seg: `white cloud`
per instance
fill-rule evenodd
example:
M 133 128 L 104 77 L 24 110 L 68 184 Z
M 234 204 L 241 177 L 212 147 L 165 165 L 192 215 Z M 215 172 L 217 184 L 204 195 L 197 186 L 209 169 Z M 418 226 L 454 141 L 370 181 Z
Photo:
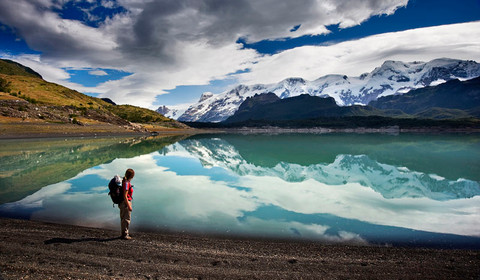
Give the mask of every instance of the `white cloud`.
M 265 56 L 259 60 L 257 64 L 253 65 L 250 72 L 238 75 L 240 81 L 249 84 L 278 82 L 289 77 L 302 77 L 308 80 L 312 80 L 328 74 L 344 74 L 354 76 L 371 71 L 386 60 L 415 61 L 428 61 L 443 57 L 480 61 L 480 22 L 465 23 L 423 28 L 399 32 L 377 35 L 327 46 L 305 46 L 292 49 L 270 56 Z
M 176 0 L 168 1 L 117 1 L 128 11 L 106 19 L 94 28 L 79 21 L 64 19 L 52 9 L 61 7 L 61 2 L 45 0 L 39 1 L 16 0 L 12 1 L 0 1 L 0 22 L 13 28 L 30 46 L 42 55 L 9 57 L 36 70 L 47 80 L 87 93 L 99 93 L 101 97 L 108 97 L 120 104 L 126 103 L 152 108 L 156 97 L 180 85 L 206 85 L 212 80 L 225 78 L 230 74 L 247 68 L 251 71 L 236 76 L 242 84 L 273 83 L 289 77 L 301 77 L 311 80 L 327 74 L 344 74 L 355 76 L 372 70 L 385 60 L 426 61 L 441 57 L 480 61 L 480 22 L 463 23 L 382 34 L 326 46 L 305 46 L 287 50 L 277 54 L 261 56 L 253 50 L 241 48 L 236 42 L 238 38 L 243 38 L 249 42 L 329 33 L 325 26 L 337 23 L 342 29 L 357 25 L 375 15 L 390 14 L 407 4 L 408 0 L 392 0 L 386 1 L 364 0 L 355 1 L 355 6 L 348 0 L 322 1 L 308 0 L 280 2 L 275 0 L 203 1 Z M 99 69 L 114 69 L 134 73 L 120 80 L 110 81 L 91 88 L 68 82 L 70 76 L 64 68 Z M 107 7 L 116 7 L 112 1 L 104 1 Z M 292 27 L 299 25 L 298 30 L 291 32 Z
M 99 64 L 107 62 L 117 58 L 115 54 L 114 49 L 118 46 L 112 35 L 105 32 L 101 29 L 91 27 L 74 20 L 64 19 L 51 10 L 54 6 L 51 1 L 0 1 L 0 21 L 5 24 L 13 27 L 31 48 L 41 51 L 43 58 L 52 59 L 61 65 L 64 60 L 78 64 L 85 64 L 94 63 Z M 73 65 L 66 65 L 70 67 Z
M 257 60 L 257 54 L 252 50 L 241 49 L 235 42 L 241 37 L 251 42 L 267 39 L 274 39 L 327 33 L 326 25 L 335 24 L 346 27 L 361 23 L 373 15 L 390 14 L 406 4 L 408 0 L 392 0 L 388 1 L 360 0 L 353 5 L 348 0 L 324 1 L 307 0 L 279 2 L 275 0 L 203 1 L 150 1 L 142 0 L 117 2 L 129 12 L 116 15 L 101 22 L 97 28 L 86 25 L 79 21 L 61 18 L 52 8 L 61 8 L 62 2 L 45 0 L 39 1 L 0 1 L 0 22 L 14 28 L 30 47 L 42 53 L 40 63 L 51 68 L 109 68 L 135 73 L 119 81 L 108 82 L 93 89 L 84 88 L 74 85 L 77 90 L 100 93 L 105 97 L 110 97 L 120 103 L 129 103 L 146 107 L 152 106 L 156 96 L 180 85 L 203 85 L 214 79 L 222 79 L 227 75 L 249 67 Z M 71 86 L 65 79 L 54 75 L 51 81 Z M 43 67 L 34 67 L 47 79 L 51 77 Z M 112 1 L 103 1 L 106 7 L 116 7 Z M 294 32 L 289 31 L 298 24 L 299 29 Z M 88 17 L 92 17 L 91 11 L 84 11 Z
M 100 76 L 107 76 L 108 74 L 108 73 L 102 70 L 94 70 L 87 72 L 91 75 Z
M 179 43 L 176 48 L 178 58 L 174 66 L 170 65 L 163 66 L 160 62 L 153 61 L 147 65 L 131 65 L 126 69 L 134 74 L 120 80 L 107 82 L 96 87 L 96 91 L 102 93 L 101 97 L 109 97 L 117 103 L 131 103 L 135 100 L 135 104 L 146 107 L 151 106 L 156 96 L 176 87 L 180 85 L 205 85 L 211 80 L 224 78 L 228 74 L 238 69 L 243 69 L 251 66 L 250 61 L 254 60 L 257 56 L 254 50 L 241 49 L 241 45 L 233 43 L 228 45 L 216 46 L 211 46 L 204 42 L 198 42 L 194 44 L 187 44 Z

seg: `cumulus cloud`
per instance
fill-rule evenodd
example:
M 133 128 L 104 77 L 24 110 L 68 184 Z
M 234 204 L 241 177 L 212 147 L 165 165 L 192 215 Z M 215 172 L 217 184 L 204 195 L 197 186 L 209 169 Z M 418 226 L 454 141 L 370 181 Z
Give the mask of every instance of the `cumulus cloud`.
M 12 58 L 39 72 L 48 80 L 88 93 L 99 93 L 101 97 L 109 97 L 121 104 L 126 103 L 152 108 L 156 97 L 181 85 L 204 85 L 213 80 L 223 79 L 234 73 L 242 71 L 237 77 L 239 81 L 247 84 L 276 82 L 289 77 L 302 77 L 310 80 L 332 73 L 355 75 L 370 71 L 388 59 L 409 61 L 416 60 L 429 60 L 441 57 L 480 60 L 480 22 L 475 22 L 425 28 L 377 35 L 327 46 L 307 46 L 295 48 L 272 55 L 260 55 L 252 49 L 245 49 L 242 44 L 237 43 L 239 38 L 249 42 L 325 34 L 329 32 L 326 26 L 338 24 L 341 29 L 357 25 L 375 15 L 389 15 L 407 4 L 408 0 L 361 0 L 353 2 L 348 0 L 301 0 L 297 1 L 253 0 L 226 1 L 220 0 L 168 0 L 102 1 L 104 9 L 124 8 L 120 11 L 97 21 L 95 27 L 79 20 L 62 18 L 62 9 L 72 1 L 40 0 L 0 0 L 0 22 L 11 27 L 33 49 L 42 53 L 34 59 L 22 56 Z M 65 68 L 101 69 L 114 69 L 134 73 L 118 81 L 110 81 L 91 88 L 68 82 L 69 75 Z M 83 10 L 88 18 L 95 17 L 93 9 Z
M 465 23 L 431 27 L 377 35 L 327 46 L 305 46 L 292 49 L 274 55 L 261 57 L 256 64 L 251 67 L 249 72 L 238 75 L 241 82 L 249 84 L 262 83 L 275 83 L 289 77 L 302 77 L 310 81 L 328 74 L 344 74 L 355 76 L 371 71 L 386 60 L 415 61 L 427 61 L 438 58 L 445 57 L 480 61 L 480 22 Z
M 217 0 L 206 0 L 202 1 L 190 0 L 167 0 L 147 2 L 136 19 L 133 30 L 137 44 L 150 43 L 160 46 L 164 46 L 170 42 L 183 41 L 196 41 L 200 39 L 208 38 L 209 43 L 214 44 L 236 41 L 240 37 L 246 38 L 250 42 L 288 37 L 297 37 L 305 35 L 315 35 L 327 33 L 326 25 L 338 24 L 342 27 L 347 27 L 359 24 L 373 15 L 386 14 L 391 14 L 399 7 L 406 5 L 408 1 L 404 0 L 377 1 L 363 0 L 352 2 L 348 0 L 322 1 L 311 0 L 287 1 L 265 0 L 260 1 L 246 0 L 229 1 Z M 299 29 L 293 33 L 289 31 L 296 25 L 300 25 Z M 123 4 L 130 7 L 128 3 Z
M 53 1 L 12 1 L 8 0 L 0 2 L 0 20 L 1 22 L 14 28 L 19 35 L 24 39 L 31 48 L 42 52 L 42 59 L 53 59 L 61 65 L 63 60 L 65 60 L 79 64 L 100 64 L 104 63 L 108 64 L 117 57 L 111 51 L 118 46 L 112 35 L 101 31 L 101 29 L 90 27 L 78 21 L 61 18 L 53 9 L 58 8 Z
M 21 0 L 0 1 L 0 22 L 14 28 L 33 50 L 41 51 L 41 63 L 50 67 L 109 68 L 135 73 L 119 81 L 106 83 L 98 87 L 82 91 L 100 93 L 104 96 L 113 98 L 121 103 L 131 103 L 146 107 L 151 105 L 156 96 L 180 85 L 203 85 L 214 79 L 221 79 L 232 73 L 249 68 L 257 61 L 258 55 L 255 51 L 242 48 L 241 44 L 236 43 L 239 38 L 252 42 L 290 37 L 324 34 L 328 32 L 327 25 L 336 24 L 343 28 L 359 24 L 374 15 L 389 14 L 407 4 L 407 0 L 379 1 L 375 0 L 343 1 L 326 1 L 304 0 L 297 1 L 253 0 L 224 1 L 216 0 L 167 0 L 157 1 L 135 0 L 102 1 L 104 8 L 124 7 L 121 12 L 105 18 L 94 27 L 78 20 L 61 18 L 61 11 L 70 1 L 40 0 L 33 1 Z M 94 17 L 92 10 L 84 10 L 88 19 Z M 65 84 L 65 79 L 56 76 L 54 82 Z M 35 67 L 41 73 L 45 70 L 41 67 Z M 292 33 L 293 26 L 300 26 Z

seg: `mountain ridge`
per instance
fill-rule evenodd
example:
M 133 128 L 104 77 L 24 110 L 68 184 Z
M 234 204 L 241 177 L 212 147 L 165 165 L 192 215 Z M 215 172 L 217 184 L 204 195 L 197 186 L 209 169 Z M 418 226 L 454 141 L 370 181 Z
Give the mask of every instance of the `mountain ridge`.
M 366 116 L 385 115 L 382 111 L 376 109 L 370 106 L 361 106 L 357 105 L 349 106 L 338 106 L 332 97 L 321 97 L 304 94 L 297 96 L 281 99 L 277 97 L 279 99 L 267 103 L 263 102 L 266 96 L 276 95 L 272 93 L 262 94 L 247 98 L 235 114 L 223 122 L 226 123 L 232 123 L 253 120 L 264 120 L 268 121 L 289 120 L 295 120 L 319 118 L 334 117 L 357 116 Z M 248 102 L 248 109 L 247 107 L 243 105 Z
M 240 106 L 236 113 L 223 122 L 228 123 L 251 121 L 274 121 L 299 120 L 334 117 L 347 117 L 358 116 L 363 117 L 370 116 L 430 119 L 452 119 L 480 117 L 480 77 L 465 81 L 451 80 L 442 84 L 413 90 L 405 94 L 382 97 L 366 106 L 355 105 L 349 106 L 338 106 L 332 97 L 319 97 L 306 94 L 282 99 L 273 93 L 258 94 L 247 98 Z
M 480 111 L 480 77 L 464 81 L 456 79 L 434 86 L 431 86 L 413 90 L 407 93 L 400 95 L 395 95 L 383 97 L 369 103 L 370 106 L 380 109 L 398 109 L 408 114 L 419 114 L 427 110 L 435 108 L 462 110 L 476 117 L 480 117 L 477 111 Z
M 327 75 L 312 81 L 307 81 L 302 78 L 288 78 L 275 84 L 239 85 L 230 90 L 206 98 L 202 97 L 199 101 L 188 108 L 177 120 L 187 122 L 221 122 L 234 114 L 245 99 L 259 93 L 273 92 L 282 99 L 305 94 L 322 97 L 333 97 L 338 105 L 343 106 L 360 104 L 365 105 L 379 97 L 397 94 L 402 94 L 416 88 L 422 88 L 426 86 L 439 84 L 452 79 L 468 79 L 480 76 L 480 64 L 474 61 L 469 61 L 444 58 L 425 62 L 416 62 L 386 61 L 380 66 L 376 68 L 369 73 L 365 73 L 357 77 L 349 77 L 345 75 Z

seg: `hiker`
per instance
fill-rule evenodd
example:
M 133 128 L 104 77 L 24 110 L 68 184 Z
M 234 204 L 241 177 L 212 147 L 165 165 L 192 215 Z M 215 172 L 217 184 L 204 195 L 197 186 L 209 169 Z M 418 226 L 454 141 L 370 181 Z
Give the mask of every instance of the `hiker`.
M 133 169 L 127 169 L 123 178 L 122 183 L 123 198 L 124 198 L 122 202 L 118 204 L 120 210 L 121 228 L 122 238 L 128 240 L 132 238 L 129 234 L 129 227 L 131 219 L 132 205 L 132 199 L 133 189 L 130 181 L 134 178 L 135 173 Z

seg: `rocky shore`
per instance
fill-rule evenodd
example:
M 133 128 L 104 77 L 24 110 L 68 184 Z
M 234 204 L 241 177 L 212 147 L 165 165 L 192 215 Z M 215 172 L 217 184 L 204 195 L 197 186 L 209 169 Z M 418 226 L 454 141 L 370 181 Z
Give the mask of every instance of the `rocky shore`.
M 174 233 L 154 233 L 138 232 L 132 233 L 134 240 L 120 240 L 116 231 L 45 223 L 32 221 L 0 218 L 0 279 L 157 279 L 368 279 L 480 279 L 480 250 L 452 250 L 344 245 L 329 245 L 312 242 L 301 242 L 274 240 L 261 240 L 217 237 Z

